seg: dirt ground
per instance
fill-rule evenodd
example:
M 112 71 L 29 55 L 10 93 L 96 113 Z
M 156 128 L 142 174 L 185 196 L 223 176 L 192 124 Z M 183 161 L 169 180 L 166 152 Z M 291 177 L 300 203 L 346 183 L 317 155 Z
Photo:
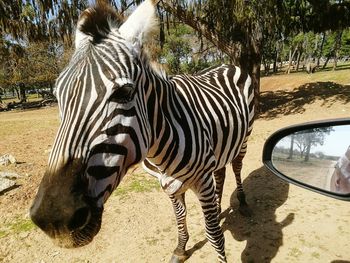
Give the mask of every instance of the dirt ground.
M 250 140 L 242 174 L 248 202 L 254 212 L 252 218 L 245 218 L 238 213 L 234 178 L 229 168 L 224 191 L 221 221 L 226 240 L 226 250 L 228 262 L 258 263 L 263 262 L 326 262 L 341 263 L 350 262 L 349 242 L 350 238 L 350 203 L 326 197 L 283 182 L 264 168 L 261 159 L 263 145 L 268 136 L 278 129 L 292 124 L 328 118 L 349 117 L 350 107 L 350 81 L 341 85 L 330 82 L 312 82 L 307 85 L 302 84 L 282 90 L 271 78 L 262 78 L 262 114 L 257 120 Z M 156 184 L 156 179 L 145 175 L 139 167 L 122 182 L 119 190 L 106 203 L 101 231 L 88 246 L 77 249 L 62 249 L 54 246 L 47 236 L 31 224 L 28 218 L 28 209 L 46 165 L 48 155 L 58 124 L 58 116 L 57 107 L 32 111 L 0 113 L 0 155 L 11 152 L 17 159 L 19 164 L 6 167 L 0 167 L 0 171 L 9 171 L 16 172 L 25 176 L 18 181 L 19 187 L 0 196 L 0 262 L 168 262 L 176 245 L 177 235 L 175 220 L 170 202 L 167 197 Z M 190 237 L 187 247 L 191 255 L 187 262 L 216 262 L 216 254 L 205 238 L 204 223 L 198 202 L 192 192 L 186 194 L 188 211 L 188 225 Z

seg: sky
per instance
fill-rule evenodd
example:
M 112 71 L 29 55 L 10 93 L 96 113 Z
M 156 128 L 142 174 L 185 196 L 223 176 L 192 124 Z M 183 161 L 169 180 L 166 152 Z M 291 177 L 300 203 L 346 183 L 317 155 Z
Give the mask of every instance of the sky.
M 313 151 L 312 152 L 322 151 L 323 152 L 327 155 L 335 156 L 339 156 L 345 153 L 347 149 L 350 145 L 350 125 L 345 125 L 343 126 L 334 126 L 334 131 L 329 134 L 329 135 L 325 137 L 324 145 L 323 146 L 319 145 L 313 147 Z
M 344 125 L 342 126 L 333 126 L 333 131 L 331 131 L 329 135 L 325 135 L 325 139 L 323 145 L 312 146 L 311 151 L 311 153 L 314 153 L 320 151 L 324 153 L 325 155 L 334 156 L 340 156 L 344 154 L 349 146 L 350 146 L 350 125 Z M 286 137 L 276 144 L 285 148 L 289 148 L 290 146 L 290 137 Z

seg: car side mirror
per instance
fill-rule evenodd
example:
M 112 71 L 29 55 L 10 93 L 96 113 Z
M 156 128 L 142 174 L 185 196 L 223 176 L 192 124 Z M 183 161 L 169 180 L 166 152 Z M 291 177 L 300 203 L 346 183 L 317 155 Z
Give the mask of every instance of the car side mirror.
M 266 167 L 275 174 L 284 180 L 307 189 L 335 198 L 347 201 L 350 201 L 350 119 L 337 119 L 318 122 L 314 122 L 291 126 L 280 130 L 271 135 L 265 143 L 263 151 L 263 162 Z

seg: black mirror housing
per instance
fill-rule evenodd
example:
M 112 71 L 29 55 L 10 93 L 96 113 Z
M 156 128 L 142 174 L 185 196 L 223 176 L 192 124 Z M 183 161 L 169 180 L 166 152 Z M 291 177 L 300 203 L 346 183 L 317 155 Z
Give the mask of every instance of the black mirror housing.
M 264 164 L 269 170 L 282 179 L 288 182 L 318 193 L 334 198 L 346 201 L 350 201 L 350 162 L 348 157 L 350 157 L 350 118 L 336 119 L 312 122 L 290 126 L 279 130 L 271 135 L 266 141 L 264 145 L 262 159 Z M 297 156 L 293 159 L 288 156 L 287 151 Z M 341 190 L 340 186 L 344 185 L 344 182 L 349 184 L 345 189 Z M 330 153 L 330 149 L 337 149 L 338 153 Z M 346 173 L 345 179 L 339 178 L 340 175 L 344 175 Z M 303 140 L 309 143 L 304 143 L 304 149 L 301 145 Z M 327 137 L 330 142 L 327 144 Z M 295 145 L 301 146 L 298 149 Z M 294 145 L 296 149 L 292 149 Z

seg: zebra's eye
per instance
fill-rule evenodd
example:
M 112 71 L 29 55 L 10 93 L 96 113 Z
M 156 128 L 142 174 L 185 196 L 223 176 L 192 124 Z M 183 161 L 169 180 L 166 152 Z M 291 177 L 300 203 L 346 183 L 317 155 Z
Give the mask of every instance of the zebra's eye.
M 110 100 L 114 102 L 121 103 L 126 103 L 132 100 L 134 95 L 135 91 L 134 85 L 128 83 L 121 86 L 117 87 L 111 96 Z

